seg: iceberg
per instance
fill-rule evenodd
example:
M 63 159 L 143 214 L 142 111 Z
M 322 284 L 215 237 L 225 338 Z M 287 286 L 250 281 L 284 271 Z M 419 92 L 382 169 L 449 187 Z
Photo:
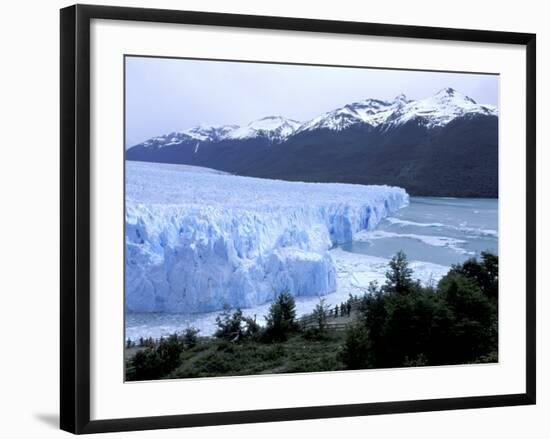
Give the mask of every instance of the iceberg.
M 191 166 L 126 161 L 125 261 L 126 310 L 136 312 L 153 312 L 196 313 L 217 311 L 226 306 L 248 308 L 271 301 L 280 291 L 287 290 L 296 297 L 322 296 L 336 291 L 337 273 L 330 250 L 337 245 L 351 240 L 355 234 L 363 230 L 373 230 L 382 219 L 408 204 L 409 196 L 402 188 L 387 186 L 369 186 L 334 183 L 304 183 L 236 176 L 211 169 Z

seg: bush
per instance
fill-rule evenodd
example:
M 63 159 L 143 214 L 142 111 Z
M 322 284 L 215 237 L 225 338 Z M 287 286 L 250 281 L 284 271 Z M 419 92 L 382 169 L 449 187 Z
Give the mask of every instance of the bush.
M 305 340 L 312 341 L 326 341 L 330 338 L 327 330 L 320 330 L 319 328 L 315 327 L 310 327 L 306 329 L 305 329 L 303 333 L 303 337 Z
M 157 379 L 164 376 L 176 368 L 180 362 L 180 356 L 184 349 L 183 343 L 176 334 L 166 338 L 161 338 L 157 346 L 150 346 L 136 353 L 133 358 L 129 361 L 130 365 L 129 372 L 127 375 L 127 380 L 146 380 Z
M 129 362 L 131 367 L 126 370 L 128 370 L 126 378 L 131 381 L 136 380 L 150 380 L 158 378 L 162 368 L 161 365 L 160 360 L 154 348 L 149 347 L 145 349 L 137 352 Z

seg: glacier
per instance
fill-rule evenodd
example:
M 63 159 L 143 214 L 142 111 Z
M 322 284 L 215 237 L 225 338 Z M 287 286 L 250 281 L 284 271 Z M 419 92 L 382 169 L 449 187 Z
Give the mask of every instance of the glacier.
M 128 311 L 143 312 L 203 313 L 219 310 L 226 306 L 247 308 L 271 301 L 281 291 L 287 289 L 296 297 L 317 297 L 337 291 L 338 275 L 331 251 L 336 245 L 350 241 L 357 232 L 373 230 L 382 219 L 408 204 L 409 196 L 402 188 L 387 186 L 368 186 L 334 183 L 304 183 L 237 176 L 210 169 L 191 166 L 126 161 L 125 258 L 125 306 Z

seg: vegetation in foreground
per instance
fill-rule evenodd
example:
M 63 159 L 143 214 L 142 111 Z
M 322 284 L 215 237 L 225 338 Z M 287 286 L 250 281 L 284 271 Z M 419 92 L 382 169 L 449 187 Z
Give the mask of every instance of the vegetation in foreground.
M 425 287 L 413 279 L 405 254 L 400 252 L 390 261 L 384 285 L 371 284 L 368 292 L 362 297 L 351 297 L 346 302 L 331 308 L 322 299 L 311 315 L 297 320 L 294 297 L 286 291 L 279 294 L 271 304 L 264 328 L 240 310 L 225 309 L 216 319 L 217 330 L 213 337 L 200 337 L 198 330 L 192 328 L 159 340 L 142 339 L 137 344 L 127 341 L 126 375 L 128 380 L 139 380 L 328 371 L 355 369 L 422 366 L 493 362 L 498 361 L 498 256 L 483 252 L 480 260 L 472 259 L 453 267 L 437 285 Z

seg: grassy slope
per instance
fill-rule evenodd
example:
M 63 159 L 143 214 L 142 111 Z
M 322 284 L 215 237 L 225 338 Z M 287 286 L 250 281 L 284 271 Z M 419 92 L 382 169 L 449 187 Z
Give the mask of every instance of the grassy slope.
M 182 354 L 181 358 L 182 364 L 165 378 L 175 378 L 227 376 L 258 374 L 343 370 L 344 366 L 339 359 L 339 353 L 343 342 L 344 332 L 330 332 L 325 340 L 307 340 L 301 335 L 297 335 L 282 343 L 263 343 L 251 341 L 238 344 L 212 339 L 203 339 L 198 345 Z

